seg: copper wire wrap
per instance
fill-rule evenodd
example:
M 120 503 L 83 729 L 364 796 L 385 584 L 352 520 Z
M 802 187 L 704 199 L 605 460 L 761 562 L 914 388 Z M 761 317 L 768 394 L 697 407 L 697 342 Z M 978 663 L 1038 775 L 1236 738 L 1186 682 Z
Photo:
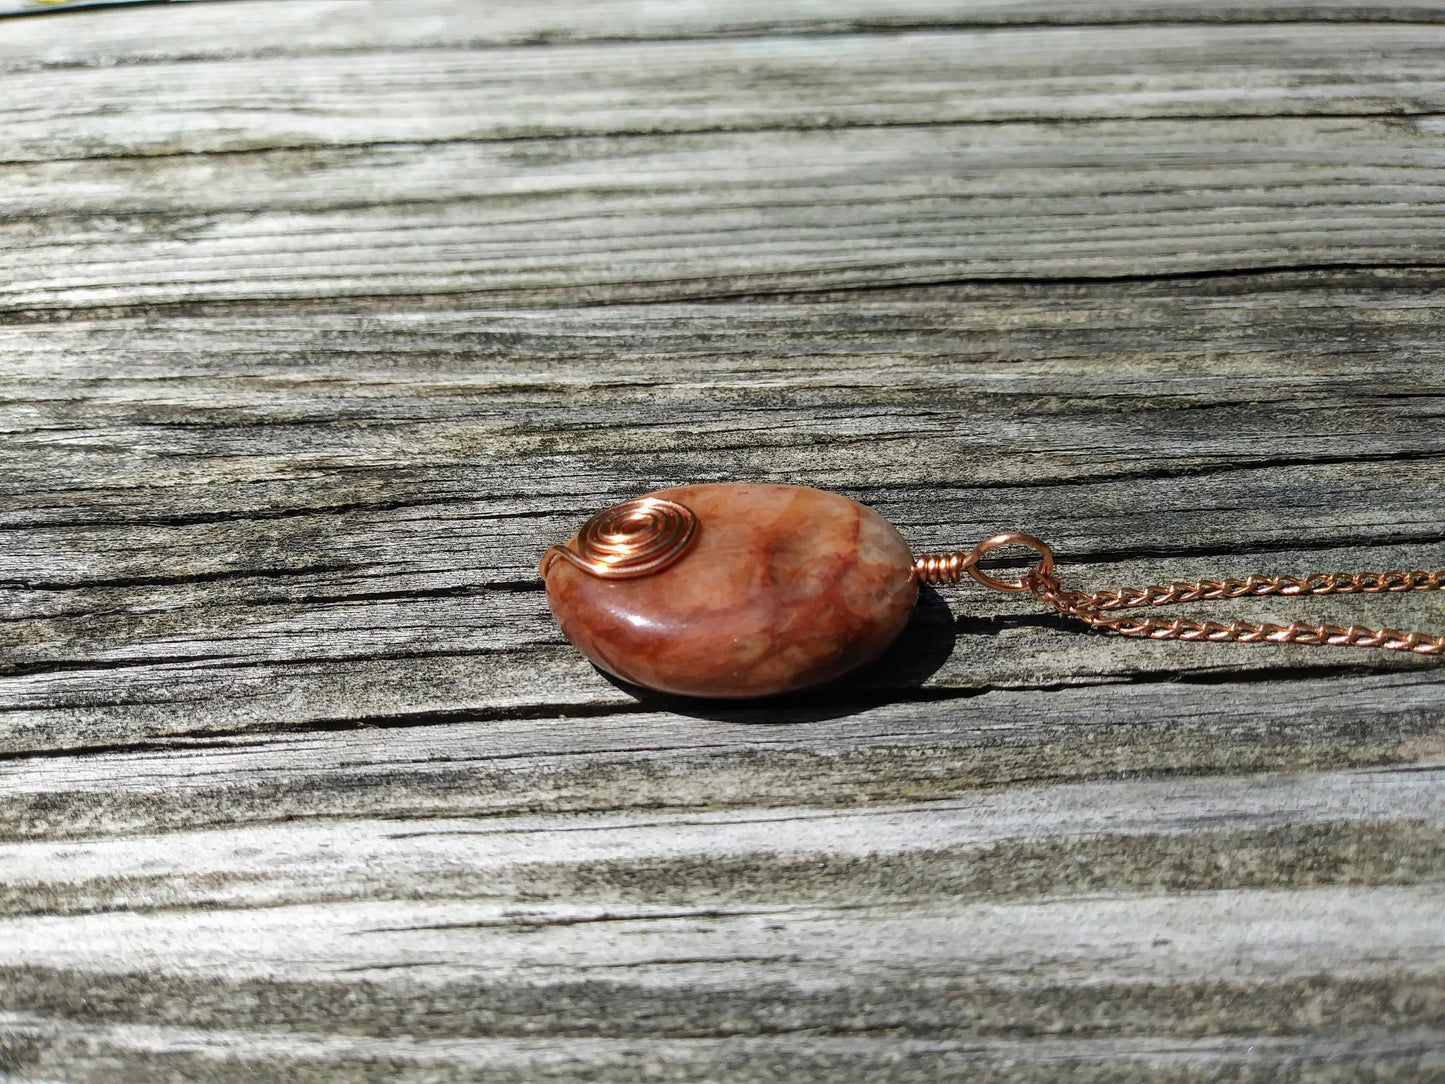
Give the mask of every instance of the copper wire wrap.
M 1259 643 L 1292 643 L 1335 646 L 1373 647 L 1428 656 L 1445 656 L 1445 636 L 1354 626 L 1228 622 L 1162 619 L 1117 615 L 1116 611 L 1178 603 L 1267 596 L 1315 596 L 1337 594 L 1378 594 L 1445 589 L 1445 570 L 1400 572 L 1314 573 L 1304 576 L 1261 576 L 1090 592 L 1065 589 L 1054 571 L 1050 547 L 1029 535 L 1003 534 L 982 543 L 972 551 L 918 556 L 913 567 L 920 582 L 930 584 L 957 583 L 965 571 L 983 585 L 1006 591 L 1028 591 L 1058 612 L 1120 635 L 1160 640 Z M 1016 581 L 999 581 L 979 571 L 976 563 L 991 550 L 1007 544 L 1027 545 L 1041 554 L 1037 564 Z
M 662 498 L 648 497 L 627 501 L 603 510 L 587 521 L 578 533 L 575 550 L 568 545 L 551 546 L 543 556 L 537 568 L 544 581 L 556 559 L 564 559 L 585 572 L 602 578 L 619 579 L 647 576 L 664 569 L 680 558 L 693 542 L 697 529 L 697 516 L 684 505 Z
M 933 585 L 958 583 L 965 572 L 984 586 L 998 591 L 1017 592 L 1031 590 L 1031 583 L 1026 579 L 1011 581 L 1000 581 L 978 570 L 977 562 L 995 548 L 1010 545 L 1022 545 L 1034 549 L 1040 556 L 1034 571 L 1044 575 L 1053 574 L 1053 553 L 1046 544 L 1030 535 L 1015 533 L 1004 533 L 982 542 L 971 551 L 917 556 L 914 565 L 915 576 L 922 583 Z

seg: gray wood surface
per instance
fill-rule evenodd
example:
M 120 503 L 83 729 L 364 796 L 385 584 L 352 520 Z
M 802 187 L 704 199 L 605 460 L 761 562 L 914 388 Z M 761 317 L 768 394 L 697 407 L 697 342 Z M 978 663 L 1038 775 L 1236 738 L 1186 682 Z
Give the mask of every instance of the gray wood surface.
M 632 693 L 604 679 L 559 637 L 534 574 L 539 552 L 609 502 L 682 481 L 771 480 L 834 488 L 878 508 L 921 551 L 1023 529 L 1054 542 L 1066 580 L 1088 588 L 1257 572 L 1445 566 L 1445 4 L 1431 3 L 912 0 L 474 3 L 461 0 L 243 0 L 93 8 L 0 22 L 0 1080 L 981 1081 L 1445 1080 L 1445 667 L 1378 651 L 1128 642 L 972 587 L 927 593 L 902 643 L 877 665 L 831 688 L 777 703 L 704 705 Z M 1445 630 L 1440 595 L 1251 601 L 1192 612 Z

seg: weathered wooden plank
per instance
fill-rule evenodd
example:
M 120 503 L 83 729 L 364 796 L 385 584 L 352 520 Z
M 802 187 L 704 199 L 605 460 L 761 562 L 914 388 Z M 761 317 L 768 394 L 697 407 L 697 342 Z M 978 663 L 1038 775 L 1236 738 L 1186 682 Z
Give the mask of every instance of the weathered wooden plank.
M 1144 783 L 1013 791 L 952 803 L 840 813 L 823 809 L 712 815 L 463 821 L 294 823 L 254 832 L 185 832 L 155 838 L 6 848 L 7 918 L 0 925 L 0 970 L 10 994 L 11 1059 L 23 1067 L 86 1037 L 137 1055 L 178 1054 L 177 1039 L 225 1058 L 236 1028 L 260 1029 L 269 1063 L 343 1056 L 482 1064 L 547 1058 L 547 1039 L 681 1039 L 709 1033 L 785 1035 L 773 1055 L 804 1057 L 844 996 L 857 1031 L 942 1040 L 963 1027 L 980 1039 L 1039 1028 L 1073 1035 L 1053 1048 L 1029 1044 L 1021 1060 L 1121 1063 L 1149 1058 L 1148 1038 L 1284 1030 L 1306 1048 L 1353 1039 L 1358 1057 L 1414 1065 L 1438 1049 L 1439 890 L 1385 886 L 1440 875 L 1443 788 L 1421 772 Z M 535 1046 L 405 1047 L 471 1036 L 479 1025 L 491 1036 L 531 1037 Z M 39 1003 L 52 1007 L 84 992 L 85 1024 L 17 1012 Z M 316 1049 L 335 1031 L 394 1040 L 388 1045 Z M 624 1051 L 602 1044 L 576 1066 L 582 1074 Z M 693 1048 L 694 1073 L 717 1072 L 717 1049 Z M 146 960 L 146 996 L 136 998 L 135 960 Z M 1191 1050 L 1207 1063 L 1231 1059 L 1206 1045 Z M 1346 1050 L 1324 1045 L 1317 1056 L 1351 1063 Z M 1381 1001 L 1380 977 L 1407 1000 Z M 1346 998 L 1358 1014 L 1340 1031 Z
M 1208 468 L 1365 464 L 1381 455 L 1423 459 L 1440 450 L 1441 347 L 1433 326 L 1443 317 L 1438 275 L 1276 278 L 1144 288 L 1106 285 L 1018 291 L 938 289 L 780 305 L 750 303 L 490 312 L 97 320 L 2 326 L 4 411 L 6 527 L 204 526 L 207 517 L 342 512 L 363 501 L 340 473 L 375 469 L 366 486 L 397 482 L 374 496 L 463 501 L 554 500 L 519 510 L 574 514 L 552 496 L 615 492 L 653 478 L 689 477 L 681 463 L 709 478 L 737 469 L 750 452 L 823 485 L 870 486 L 1043 486 L 1207 473 Z M 534 496 L 490 488 L 484 474 L 521 459 L 533 464 Z M 601 489 L 545 489 L 550 474 L 596 472 Z M 327 500 L 286 499 L 322 479 Z M 931 455 L 899 455 L 910 434 Z M 888 466 L 884 477 L 866 475 L 876 460 Z M 745 418 L 758 434 L 736 433 Z
M 847 806 L 954 797 L 1001 786 L 1153 774 L 1171 776 L 1385 765 L 1424 767 L 1439 763 L 1442 684 L 1438 669 L 1389 674 L 1344 673 L 1303 661 L 1292 675 L 1241 682 L 1227 657 L 1195 679 L 991 691 L 920 701 L 897 693 L 870 707 L 849 690 L 785 706 L 642 704 L 565 705 L 556 715 L 518 695 L 514 709 L 437 714 L 425 698 L 449 687 L 424 664 L 396 674 L 393 701 L 382 701 L 365 668 L 340 664 L 249 685 L 254 703 L 221 704 L 222 724 L 208 727 L 206 707 L 147 703 L 138 689 L 128 702 L 7 716 L 9 746 L 42 750 L 44 755 L 7 758 L 3 765 L 5 838 L 16 840 L 77 837 L 332 816 L 407 817 L 489 816 L 566 811 L 722 809 L 800 805 Z M 276 725 L 286 707 L 280 695 L 307 680 L 308 695 L 330 694 L 336 715 L 321 727 Z M 563 690 L 582 683 L 581 668 L 561 654 L 531 660 Z M 493 690 L 482 675 L 475 680 L 478 697 Z M 128 742 L 131 747 L 109 752 L 96 745 Z
M 472 1035 L 645 1038 L 807 1032 L 850 1012 L 854 1030 L 933 1039 L 966 1030 L 993 1036 L 1061 1030 L 1085 1037 L 1270 1032 L 1359 1036 L 1422 1032 L 1437 1041 L 1440 954 L 1437 890 L 1414 888 L 1323 888 L 1292 892 L 1248 891 L 932 907 L 921 903 L 871 915 L 815 905 L 636 912 L 570 911 L 541 904 L 512 917 L 488 902 L 365 903 L 345 910 L 302 906 L 238 912 L 119 914 L 7 921 L 0 937 L 6 956 L 37 961 L 4 971 L 17 1010 L 26 1011 L 40 998 L 86 997 L 89 1018 L 199 1028 L 225 1018 L 243 1026 L 437 1039 Z M 138 977 L 114 969 L 144 959 L 152 971 L 139 998 Z M 1383 975 L 1403 996 L 1386 1003 L 1378 986 Z M 64 942 L 41 948 L 63 926 Z
M 310 597 L 303 582 L 297 602 L 253 602 L 247 577 L 217 592 L 180 588 L 160 593 L 158 613 L 113 617 L 103 595 L 87 609 L 6 629 L 13 662 L 4 684 L 7 749 L 103 744 L 153 735 L 365 718 L 436 713 L 558 712 L 626 708 L 632 696 L 610 684 L 560 641 L 539 592 L 401 587 Z M 911 698 L 914 687 L 966 696 L 994 689 L 1038 689 L 1225 673 L 1288 676 L 1302 668 L 1322 674 L 1409 671 L 1418 677 L 1421 696 L 1440 696 L 1430 664 L 1384 653 L 1319 651 L 1308 647 L 1164 645 L 1089 635 L 1080 625 L 1041 613 L 1036 605 L 961 592 L 948 598 L 957 615 L 930 601 L 894 654 L 854 680 L 853 690 Z M 1113 563 L 1071 568 L 1071 579 L 1085 586 L 1142 583 L 1211 571 L 1242 575 L 1263 565 L 1294 568 L 1350 563 L 1350 551 L 1323 551 Z M 1250 620 L 1292 618 L 1433 628 L 1439 625 L 1438 602 L 1419 595 L 1409 601 L 1360 599 L 1313 605 L 1292 601 L 1237 603 L 1211 611 Z M 1278 690 L 1255 686 L 1252 697 L 1266 711 Z M 1378 551 L 1395 566 L 1419 546 Z M 1386 702 L 1369 704 L 1387 718 L 1399 707 Z M 1273 709 L 1282 715 L 1298 709 L 1298 702 Z M 1107 717 L 1105 701 L 1091 709 Z
M 483 12 L 470 0 L 409 0 L 401 10 L 396 0 L 246 0 L 246 35 L 235 35 L 236 14 L 219 5 L 197 5 L 184 10 L 136 8 L 106 12 L 106 18 L 67 19 L 61 32 L 38 20 L 10 24 L 0 41 L 0 65 L 85 64 L 301 52 L 561 44 L 597 40 L 634 41 L 689 37 L 861 33 L 982 26 L 1077 25 L 1142 23 L 1439 22 L 1445 8 L 1438 0 L 1399 3 L 1353 0 L 1271 0 L 1260 4 L 1221 0 L 1119 0 L 1083 4 L 1057 0 L 894 0 L 885 6 L 866 0 L 834 0 L 825 6 L 805 0 L 732 0 L 725 4 L 655 4 L 642 0 L 535 0 L 524 5 L 489 4 Z M 18 0 L 38 7 L 46 0 Z
M 12 253 L 0 275 L 0 305 L 15 311 L 324 298 L 328 308 L 379 298 L 392 305 L 423 296 L 483 306 L 701 296 L 746 292 L 892 285 L 962 279 L 1110 276 L 1363 264 L 1437 266 L 1445 239 L 1438 160 L 1442 129 L 1431 120 L 1273 120 L 974 126 L 581 140 L 226 156 L 223 166 L 198 158 L 4 167 L 9 220 L 0 224 L 0 240 Z
M 988 1080 L 1034 1080 L 1065 1075 L 1073 1082 L 1194 1081 L 1209 1076 L 1262 1081 L 1307 1072 L 1314 1079 L 1349 1079 L 1363 1074 L 1422 1080 L 1439 1071 L 1440 1062 L 1427 1035 L 1350 1040 L 1259 1037 L 1190 1039 L 918 1039 L 859 1035 L 812 1037 L 801 1051 L 793 1037 L 653 1040 L 642 1051 L 634 1041 L 570 1038 L 564 1041 L 501 1039 L 416 1040 L 129 1025 L 54 1024 L 22 1013 L 6 1017 L 13 1046 L 35 1060 L 24 1062 L 40 1074 L 53 1065 L 88 1074 L 156 1075 L 167 1070 L 192 1079 L 216 1073 L 243 1073 L 252 1080 L 312 1081 L 480 1079 L 493 1082 L 575 1079 L 629 1084 L 642 1074 L 664 1072 L 669 1080 L 712 1082 L 723 1072 L 734 1080 L 781 1079 L 826 1084 L 846 1076 L 920 1082 L 985 1075 Z
M 1438 66 L 1445 30 L 1435 25 L 1308 25 L 1272 33 L 1256 27 L 1064 28 L 794 37 L 784 49 L 768 38 L 735 38 L 486 50 L 438 49 L 388 52 L 384 64 L 364 51 L 206 60 L 204 80 L 185 78 L 192 61 L 5 72 L 5 161 L 42 161 L 84 157 L 147 156 L 399 143 L 550 138 L 665 132 L 681 133 L 1043 120 L 1309 115 L 1409 115 L 1445 112 L 1445 83 Z
M 518 986 L 547 986 L 548 971 L 626 970 L 618 985 L 659 988 L 752 982 L 772 995 L 781 983 L 837 989 L 866 976 L 882 995 L 905 982 L 962 977 L 987 966 L 997 986 L 1228 984 L 1279 988 L 1326 972 L 1342 983 L 1384 974 L 1413 978 L 1440 997 L 1439 974 L 1445 955 L 1439 929 L 1440 888 L 1429 886 L 1252 891 L 1051 900 L 996 904 L 906 902 L 889 912 L 807 902 L 736 907 L 591 906 L 538 901 L 520 911 L 511 898 L 354 902 L 350 906 L 298 905 L 239 910 L 122 911 L 71 916 L 11 917 L 0 928 L 7 978 L 38 967 L 93 973 L 100 990 L 142 961 L 158 976 L 233 987 L 248 980 L 342 985 L 373 979 L 403 995 L 416 987 L 486 977 Z M 673 1024 L 575 1022 L 555 1028 L 563 1034 L 618 1032 L 659 1036 L 696 1027 L 685 1009 Z M 911 1019 L 881 999 L 872 1012 L 897 1027 L 928 1032 L 963 1020 Z M 1406 1006 L 1394 1024 L 1439 1022 L 1422 1005 Z M 807 997 L 774 1011 L 783 1017 L 808 1017 Z M 464 1021 L 439 1022 L 433 1034 L 467 1034 Z M 1183 1034 L 1200 1033 L 1199 1023 L 1181 1020 Z
M 1349 1040 L 1260 1037 L 1190 1039 L 918 1039 L 859 1035 L 811 1037 L 801 1051 L 793 1037 L 652 1040 L 641 1050 L 635 1041 L 569 1038 L 563 1041 L 500 1039 L 417 1040 L 130 1025 L 57 1024 L 25 1014 L 7 1014 L 8 1038 L 24 1064 L 43 1074 L 52 1066 L 91 1077 L 116 1072 L 132 1076 L 172 1072 L 191 1079 L 217 1073 L 244 1074 L 252 1080 L 323 1081 L 424 1081 L 478 1079 L 494 1082 L 573 1079 L 630 1084 L 643 1074 L 662 1072 L 672 1081 L 715 1081 L 722 1072 L 733 1080 L 780 1079 L 823 1084 L 850 1076 L 908 1082 L 946 1079 L 1033 1080 L 1064 1075 L 1080 1082 L 1194 1081 L 1212 1074 L 1226 1078 L 1268 1080 L 1305 1072 L 1313 1079 L 1347 1079 L 1366 1075 L 1426 1080 L 1442 1066 L 1429 1034 Z
M 1383 287 L 1322 283 L 1307 292 L 1186 284 L 1169 291 L 1103 287 L 1004 296 L 935 290 L 883 300 L 393 317 L 292 316 L 286 320 L 98 321 L 11 327 L 7 459 L 3 598 L 8 748 L 31 749 L 35 740 L 101 744 L 162 733 L 417 712 L 614 709 L 632 702 L 563 647 L 541 600 L 534 559 L 593 508 L 664 483 L 744 477 L 808 483 L 852 492 L 892 518 L 919 549 L 953 546 L 1016 527 L 1053 540 L 1075 581 L 1092 586 L 1320 567 L 1440 564 L 1442 439 L 1438 291 L 1429 277 Z M 1163 645 L 1094 638 L 1017 600 L 960 589 L 929 608 L 897 656 L 862 682 L 874 690 L 1043 688 L 1233 669 L 1288 675 L 1301 665 L 1388 671 L 1411 663 L 1379 653 Z M 1438 601 L 1422 594 L 1404 599 L 1232 603 L 1239 617 L 1315 617 L 1433 628 Z
M 740 905 L 754 903 L 1010 900 L 1074 893 L 1393 883 L 1445 875 L 1445 768 L 1409 770 L 1022 787 L 906 806 L 626 813 L 399 821 L 293 817 L 266 825 L 11 844 L 0 851 L 0 911 L 9 916 L 77 915 L 125 910 L 249 908 L 373 899 L 505 897 L 515 903 Z M 123 758 L 71 758 L 64 776 L 53 762 L 5 773 L 6 793 L 94 793 L 97 787 L 137 796 L 201 790 L 197 780 L 172 781 L 164 770 L 179 758 L 130 759 L 135 774 L 119 773 Z M 253 748 L 220 759 L 232 780 L 261 758 Z M 293 743 L 291 753 L 317 777 L 322 767 Z

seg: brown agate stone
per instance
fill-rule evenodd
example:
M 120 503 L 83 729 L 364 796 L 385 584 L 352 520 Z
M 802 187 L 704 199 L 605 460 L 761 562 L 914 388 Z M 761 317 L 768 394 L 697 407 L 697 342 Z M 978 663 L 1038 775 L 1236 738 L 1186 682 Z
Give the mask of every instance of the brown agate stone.
M 742 698 L 776 694 L 823 683 L 876 658 L 896 637 L 908 621 L 917 593 L 911 551 L 893 526 L 872 511 L 842 496 L 808 488 L 763 484 L 709 484 L 662 490 L 599 515 L 566 545 L 570 555 L 551 550 L 542 565 L 549 604 L 565 636 L 599 667 L 626 681 L 658 691 L 697 697 Z M 642 553 L 629 568 L 627 550 Z

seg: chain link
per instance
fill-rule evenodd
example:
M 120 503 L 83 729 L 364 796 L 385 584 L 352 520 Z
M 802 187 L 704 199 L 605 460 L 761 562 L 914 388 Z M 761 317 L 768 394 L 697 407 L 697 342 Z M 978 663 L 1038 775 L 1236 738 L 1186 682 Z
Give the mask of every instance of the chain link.
M 1155 606 L 1194 601 L 1282 595 L 1374 594 L 1445 588 L 1445 569 L 1436 572 L 1326 573 L 1302 577 L 1284 576 L 1181 583 L 1087 593 L 1063 588 L 1056 574 L 1032 572 L 1027 577 L 1032 595 L 1064 614 L 1125 636 L 1164 640 L 1256 643 L 1260 642 L 1367 647 L 1425 655 L 1445 655 L 1445 637 L 1433 637 L 1420 632 L 1327 624 L 1318 625 L 1201 621 L 1182 618 L 1172 620 L 1114 615 L 1114 611 L 1143 606 Z
M 1262 642 L 1341 646 L 1373 647 L 1428 656 L 1445 656 L 1445 636 L 1355 626 L 1229 622 L 1183 619 L 1165 620 L 1117 613 L 1140 607 L 1247 597 L 1401 593 L 1409 591 L 1445 589 L 1445 570 L 1399 572 L 1315 573 L 1305 576 L 1264 576 L 1087 592 L 1065 589 L 1054 571 L 1050 547 L 1029 535 L 998 535 L 967 553 L 925 555 L 916 559 L 915 572 L 921 583 L 955 583 L 966 573 L 995 590 L 1026 591 L 1061 613 L 1123 636 L 1163 640 L 1257 643 Z M 1040 553 L 1040 561 L 1017 581 L 997 581 L 976 568 L 979 558 L 1002 545 L 1028 545 Z

